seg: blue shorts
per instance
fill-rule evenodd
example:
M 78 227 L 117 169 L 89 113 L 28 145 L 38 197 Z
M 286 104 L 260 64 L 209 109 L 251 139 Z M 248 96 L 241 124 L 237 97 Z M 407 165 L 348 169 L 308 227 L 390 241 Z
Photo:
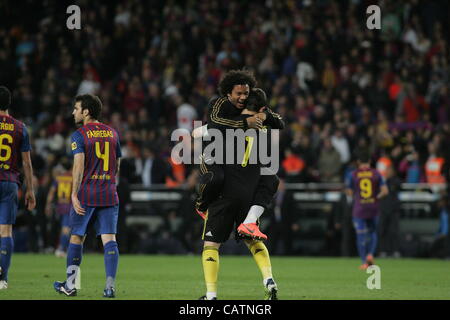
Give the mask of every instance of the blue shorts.
M 119 205 L 106 207 L 91 207 L 83 205 L 82 206 L 86 211 L 84 215 L 78 215 L 75 211 L 72 205 L 70 212 L 70 219 L 71 235 L 77 235 L 82 236 L 86 235 L 87 228 L 89 223 L 91 219 L 95 219 L 94 226 L 95 227 L 97 236 L 103 234 L 117 234 L 117 225 L 118 217 Z
M 353 217 L 353 221 L 354 227 L 357 233 L 375 232 L 377 229 L 378 222 L 379 218 L 378 216 L 374 216 L 376 217 L 366 219 L 362 218 Z
M 17 213 L 18 205 L 18 187 L 17 183 L 8 181 L 0 181 L 0 224 L 13 225 L 15 222 Z
M 70 227 L 70 214 L 62 214 L 64 215 L 60 215 L 60 219 L 61 227 Z

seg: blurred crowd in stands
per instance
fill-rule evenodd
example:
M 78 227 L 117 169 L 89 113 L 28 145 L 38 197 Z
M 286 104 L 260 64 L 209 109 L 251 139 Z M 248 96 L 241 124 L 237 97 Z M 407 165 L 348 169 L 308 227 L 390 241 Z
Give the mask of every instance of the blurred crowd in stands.
M 81 10 L 81 30 L 68 30 L 66 25 L 68 1 L 51 1 L 47 4 L 31 1 L 3 5 L 0 30 L 0 83 L 13 91 L 12 114 L 26 123 L 29 128 L 33 150 L 32 157 L 39 192 L 44 196 L 60 157 L 70 154 L 70 134 L 75 128 L 72 117 L 72 100 L 77 94 L 90 93 L 100 95 L 104 108 L 102 121 L 116 128 L 121 136 L 124 159 L 120 174 L 127 184 L 165 184 L 169 187 L 186 185 L 197 173 L 194 166 L 175 165 L 170 159 L 170 133 L 177 128 L 192 130 L 193 120 L 205 120 L 207 102 L 217 94 L 217 83 L 227 70 L 245 68 L 253 71 L 260 87 L 267 92 L 272 110 L 282 115 L 287 125 L 280 135 L 280 176 L 286 182 L 343 182 L 347 173 L 354 167 L 354 150 L 366 147 L 373 155 L 373 161 L 381 171 L 392 165 L 401 182 L 445 182 L 449 180 L 450 149 L 446 146 L 450 138 L 450 98 L 449 87 L 450 67 L 448 1 L 411 1 L 406 2 L 349 0 L 231 1 L 208 0 L 190 1 L 93 1 L 81 0 L 77 2 Z M 366 9 L 372 3 L 381 7 L 381 30 L 368 30 Z

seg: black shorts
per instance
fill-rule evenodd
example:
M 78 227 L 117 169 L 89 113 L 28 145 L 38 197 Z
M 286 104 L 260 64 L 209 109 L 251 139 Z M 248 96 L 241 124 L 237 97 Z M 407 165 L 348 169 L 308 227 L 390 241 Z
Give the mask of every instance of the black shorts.
M 224 166 L 224 181 L 222 195 L 216 200 L 212 202 L 209 206 L 202 239 L 205 241 L 220 243 L 226 242 L 229 238 L 232 231 L 236 229 L 245 219 L 252 204 L 259 181 L 260 175 L 260 168 L 255 166 L 244 168 L 238 165 L 234 166 Z
M 209 241 L 219 243 L 223 243 L 228 240 L 233 230 L 236 230 L 239 225 L 243 222 L 247 215 L 249 209 L 248 205 L 242 205 L 235 199 L 220 198 L 210 205 L 204 224 L 204 229 L 202 239 L 205 241 Z M 236 231 L 236 239 L 241 238 Z
M 280 181 L 277 175 L 261 175 L 260 179 L 255 192 L 253 200 L 253 204 L 261 206 L 265 209 L 269 207 L 273 200 L 278 189 Z

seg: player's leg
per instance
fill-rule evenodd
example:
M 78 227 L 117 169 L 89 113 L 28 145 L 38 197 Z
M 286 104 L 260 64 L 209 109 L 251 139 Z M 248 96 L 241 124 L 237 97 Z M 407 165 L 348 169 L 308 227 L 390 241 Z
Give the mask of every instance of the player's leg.
M 263 242 L 258 240 L 244 240 L 244 241 L 251 253 L 260 271 L 263 278 L 263 284 L 266 290 L 266 300 L 277 300 L 277 286 L 273 278 L 272 271 L 270 256 L 267 248 Z
M 204 226 L 202 238 L 204 241 L 204 245 L 202 255 L 202 263 L 206 288 L 206 295 L 200 298 L 203 300 L 210 300 L 217 299 L 218 277 L 220 263 L 219 252 L 220 244 L 227 240 L 233 228 L 234 222 L 234 216 L 229 212 L 231 204 L 229 200 L 225 199 L 220 199 L 220 200 L 213 202 L 207 212 L 206 218 L 204 222 Z
M 116 239 L 119 205 L 108 207 L 97 207 L 96 209 L 97 219 L 95 225 L 97 235 L 101 235 L 101 237 L 104 249 L 104 260 L 106 279 L 105 290 L 104 288 L 103 296 L 107 298 L 115 298 L 115 282 L 117 273 L 119 258 L 119 251 Z
M 261 175 L 254 196 L 252 204 L 248 213 L 243 222 L 239 226 L 237 230 L 240 234 L 251 237 L 258 240 L 266 240 L 267 236 L 260 231 L 258 224 L 259 219 L 268 207 L 272 201 L 278 189 L 279 183 L 279 178 L 275 175 Z
M 13 225 L 16 219 L 18 201 L 17 197 L 18 189 L 18 184 L 11 182 L 0 182 L 0 269 L 0 289 L 7 289 L 8 285 L 8 274 L 11 264 L 12 256 L 14 249 L 14 243 L 12 235 Z
M 55 255 L 58 257 L 66 257 L 67 250 L 69 245 L 70 233 L 69 218 L 69 214 L 65 214 L 60 217 L 61 219 L 61 230 L 59 242 L 59 245 L 56 251 L 55 250 Z
M 198 197 L 195 204 L 196 210 L 199 215 L 204 219 L 205 217 L 205 213 L 211 203 L 217 199 L 221 192 L 223 187 L 224 177 L 223 167 L 218 164 L 208 164 L 208 159 L 202 158 L 200 165 L 200 175 L 197 193 L 198 193 Z
M 217 288 L 219 268 L 220 263 L 219 258 L 219 253 L 220 243 L 213 242 L 205 240 L 202 253 L 202 263 L 203 269 L 206 288 L 206 295 L 200 298 L 202 300 L 213 300 L 217 299 Z
M 359 256 L 360 256 L 362 263 L 363 264 L 359 267 L 362 269 L 366 269 L 367 267 L 366 261 L 367 253 L 367 238 L 368 230 L 366 224 L 366 220 L 361 218 L 353 217 L 353 222 L 356 233 L 356 242 Z
M 376 250 L 378 241 L 377 230 L 378 221 L 379 217 L 377 215 L 376 217 L 369 219 L 367 219 L 367 223 L 368 237 L 366 262 L 369 266 L 375 264 L 374 257 L 373 259 Z
M 75 286 L 75 281 L 82 261 L 83 245 L 88 224 L 91 217 L 94 211 L 94 208 L 82 205 L 86 210 L 84 215 L 77 214 L 72 207 L 70 213 L 70 220 L 71 234 L 67 251 L 66 266 L 66 281 L 58 281 L 54 282 L 54 289 L 58 292 L 70 296 L 75 296 L 77 293 Z
M 12 234 L 12 225 L 4 224 L 0 224 L 0 257 L 0 289 L 7 289 L 8 285 L 8 273 L 11 263 L 12 254 L 14 249 L 14 244 Z

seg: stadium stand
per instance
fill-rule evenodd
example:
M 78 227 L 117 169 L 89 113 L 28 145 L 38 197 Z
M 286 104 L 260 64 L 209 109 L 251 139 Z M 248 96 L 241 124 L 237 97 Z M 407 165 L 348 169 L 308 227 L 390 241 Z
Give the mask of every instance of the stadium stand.
M 117 129 L 121 137 L 124 159 L 121 173 L 125 201 L 121 212 L 126 219 L 122 224 L 129 252 L 158 252 L 157 238 L 166 237 L 185 244 L 175 249 L 167 248 L 165 252 L 194 252 L 193 234 L 180 236 L 177 228 L 192 220 L 187 211 L 178 210 L 179 203 L 189 203 L 188 184 L 197 174 L 194 166 L 176 166 L 170 159 L 170 132 L 181 127 L 192 129 L 192 120 L 205 120 L 207 101 L 217 94 L 216 88 L 221 75 L 227 70 L 245 67 L 254 71 L 259 86 L 268 93 L 271 107 L 283 116 L 288 126 L 280 134 L 280 176 L 286 184 L 284 197 L 265 218 L 266 225 L 277 249 L 270 249 L 275 254 L 350 255 L 351 234 L 345 212 L 346 201 L 341 196 L 339 185 L 354 166 L 354 151 L 358 148 L 370 149 L 374 166 L 380 157 L 389 159 L 403 185 L 401 230 L 403 255 L 427 256 L 439 226 L 439 188 L 450 180 L 450 148 L 446 145 L 450 139 L 450 101 L 449 2 L 442 1 L 379 2 L 382 13 L 381 30 L 369 30 L 366 26 L 366 7 L 374 1 L 237 1 L 202 0 L 198 1 L 77 1 L 81 9 L 81 30 L 66 29 L 68 1 L 48 1 L 46 5 L 31 1 L 2 3 L 0 34 L 0 84 L 9 87 L 13 93 L 13 115 L 28 125 L 32 144 L 32 158 L 37 180 L 38 207 L 32 216 L 25 212 L 18 219 L 17 237 L 33 245 L 16 247 L 35 252 L 55 245 L 56 236 L 39 203 L 43 203 L 55 168 L 60 158 L 70 153 L 69 137 L 75 127 L 71 116 L 73 96 L 82 93 L 93 93 L 100 96 L 104 105 L 103 121 Z M 302 193 L 314 188 L 324 188 L 311 203 L 302 200 Z M 153 211 L 145 209 L 151 199 L 158 202 L 173 201 L 168 205 L 158 205 Z M 146 167 L 146 159 L 154 159 L 159 168 L 153 170 Z M 156 217 L 150 228 L 138 216 Z M 278 228 L 289 238 L 275 241 Z M 188 232 L 199 232 L 197 226 Z

